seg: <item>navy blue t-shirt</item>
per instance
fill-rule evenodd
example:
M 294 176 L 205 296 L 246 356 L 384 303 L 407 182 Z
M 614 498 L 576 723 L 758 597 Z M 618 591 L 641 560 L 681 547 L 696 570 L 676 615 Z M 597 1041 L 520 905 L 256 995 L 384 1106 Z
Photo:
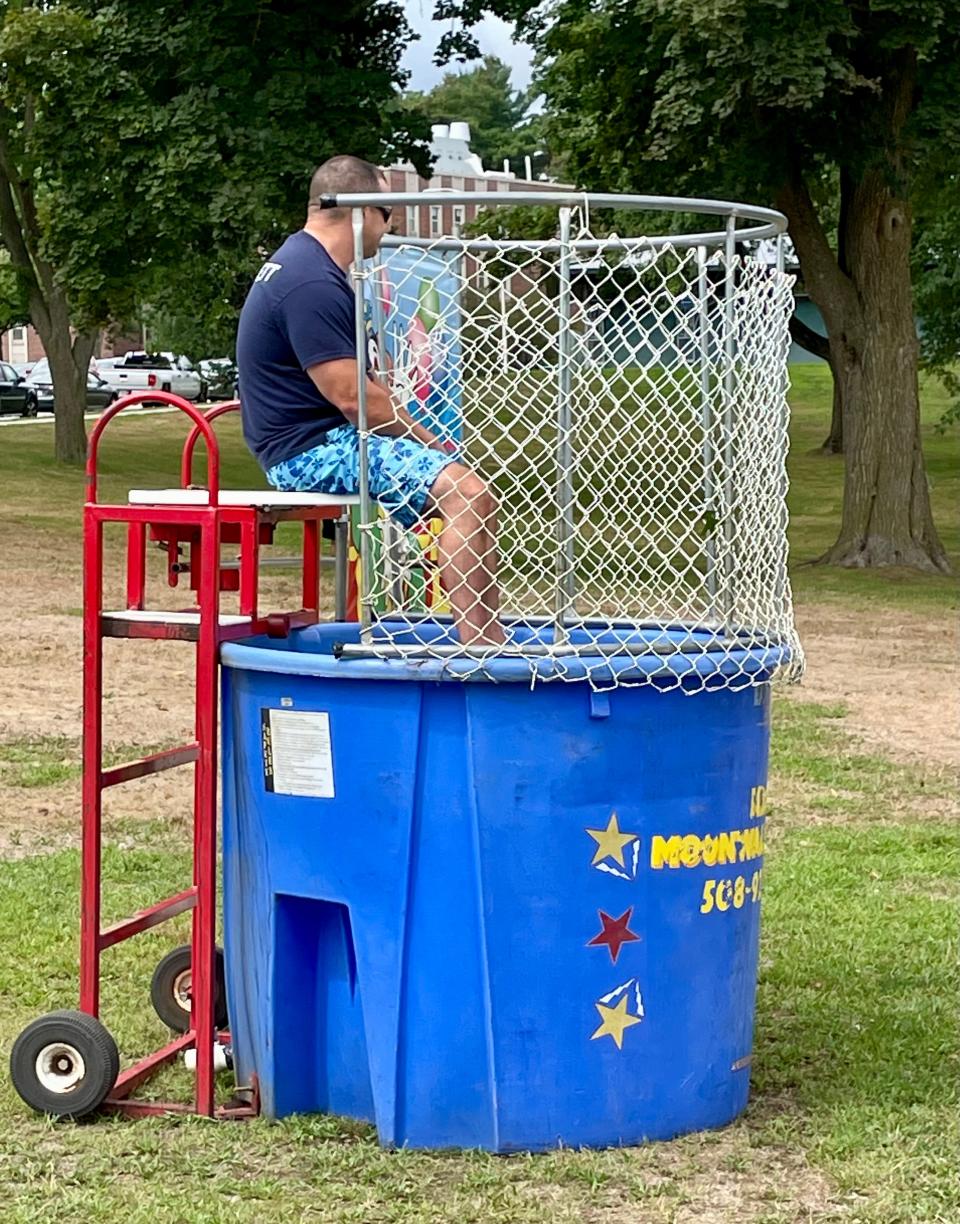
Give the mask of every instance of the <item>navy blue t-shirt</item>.
M 310 366 L 330 360 L 355 357 L 355 299 L 346 273 L 335 263 L 320 242 L 302 230 L 292 234 L 259 270 L 241 311 L 237 343 L 237 362 L 244 437 L 264 471 L 321 443 L 326 430 L 345 424 L 345 416 L 322 395 L 305 371 Z

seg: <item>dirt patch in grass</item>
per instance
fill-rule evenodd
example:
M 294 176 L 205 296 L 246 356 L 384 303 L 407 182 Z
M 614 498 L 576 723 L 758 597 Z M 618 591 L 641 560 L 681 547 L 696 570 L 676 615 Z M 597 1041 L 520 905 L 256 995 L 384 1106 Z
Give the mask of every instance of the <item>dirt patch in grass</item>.
M 844 704 L 846 711 L 838 728 L 892 759 L 950 773 L 960 760 L 955 695 L 960 688 L 960 634 L 951 615 L 871 608 L 860 617 L 849 605 L 829 601 L 801 604 L 797 616 L 809 663 L 804 685 L 783 694 L 786 700 Z M 45 736 L 79 740 L 82 728 L 80 578 L 78 559 L 53 534 L 35 533 L 33 554 L 43 553 L 44 569 L 32 568 L 30 549 L 15 552 L 10 580 L 0 592 L 0 611 L 6 628 L 0 654 L 0 743 Z M 183 643 L 107 641 L 104 653 L 104 743 L 155 745 L 189 741 L 193 733 L 193 649 Z M 0 777 L 0 855 L 15 855 L 50 846 L 75 845 L 79 834 L 79 783 L 75 780 L 30 791 L 10 786 Z M 188 770 L 120 788 L 105 800 L 106 822 L 158 818 L 179 821 L 189 809 Z M 157 581 L 161 560 L 153 557 L 155 602 L 161 606 L 187 606 L 189 591 L 173 591 Z M 916 794 L 912 814 L 943 817 L 943 798 Z M 288 582 L 275 581 L 264 603 L 292 607 L 296 597 Z M 112 566 L 107 601 L 122 603 L 118 564 Z M 808 810 L 811 822 L 842 820 L 841 803 L 835 811 Z M 804 788 L 797 787 L 790 804 L 810 807 Z M 783 780 L 778 782 L 780 800 L 787 799 Z
M 937 764 L 956 769 L 960 764 L 960 621 L 954 614 L 919 614 L 900 609 L 885 609 L 870 605 L 861 614 L 847 604 L 827 602 L 798 606 L 797 620 L 807 659 L 807 672 L 801 687 L 790 694 L 793 699 L 846 704 L 845 725 L 867 744 L 896 760 Z
M 0 658 L 0 685 L 5 696 L 0 713 L 0 740 L 53 736 L 79 737 L 82 727 L 82 622 L 80 617 L 42 614 L 28 620 L 8 618 L 3 654 Z M 147 641 L 111 640 L 104 643 L 104 741 L 153 742 L 190 738 L 192 721 L 193 650 L 183 644 Z
M 33 533 L 33 556 L 43 555 L 44 568 L 31 568 L 31 551 L 22 547 L 13 556 L 8 582 L 0 590 L 0 615 L 5 627 L 0 649 L 0 744 L 54 741 L 74 744 L 72 759 L 78 768 L 82 727 L 82 578 L 78 560 L 55 535 Z M 125 760 L 194 738 L 194 647 L 183 642 L 108 640 L 104 643 L 103 730 L 105 748 L 120 744 L 132 747 Z M 12 786 L 9 771 L 0 770 L 0 857 L 13 857 L 80 844 L 80 776 L 38 787 Z M 191 770 L 180 769 L 104 793 L 104 828 L 108 836 L 136 820 L 165 819 L 175 830 L 191 811 Z M 152 557 L 151 606 L 185 608 L 192 602 L 190 590 L 165 587 L 160 554 Z M 264 607 L 295 607 L 298 593 L 289 578 L 276 577 L 264 582 Z M 123 607 L 120 557 L 106 567 L 105 607 Z M 227 596 L 224 610 L 233 610 Z M 10 534 L 0 531 L 0 542 Z
M 81 842 L 81 784 L 77 777 L 59 785 L 28 789 L 0 784 L 0 859 L 16 859 L 35 854 L 79 847 Z M 192 773 L 186 769 L 140 780 L 132 785 L 104 792 L 102 815 L 105 838 L 121 848 L 136 845 L 135 827 L 145 822 L 158 822 L 160 827 L 152 833 L 150 844 L 189 848 L 192 806 Z
M 621 1187 L 605 1186 L 597 1203 L 592 1203 L 578 1218 L 590 1224 L 733 1224 L 759 1224 L 770 1221 L 824 1220 L 842 1212 L 840 1197 L 825 1175 L 813 1169 L 798 1151 L 751 1144 L 745 1125 L 739 1124 L 721 1131 L 698 1135 L 631 1153 L 630 1161 L 639 1166 Z
M 764 839 L 766 848 L 774 850 L 785 831 L 799 827 L 835 827 L 843 825 L 861 826 L 865 824 L 895 826 L 908 822 L 939 822 L 960 820 L 960 800 L 956 795 L 930 794 L 914 790 L 907 797 L 893 793 L 882 805 L 872 809 L 866 801 L 848 804 L 832 801 L 833 797 L 829 791 L 812 786 L 801 779 L 774 771 L 770 781 L 771 816 L 766 825 Z

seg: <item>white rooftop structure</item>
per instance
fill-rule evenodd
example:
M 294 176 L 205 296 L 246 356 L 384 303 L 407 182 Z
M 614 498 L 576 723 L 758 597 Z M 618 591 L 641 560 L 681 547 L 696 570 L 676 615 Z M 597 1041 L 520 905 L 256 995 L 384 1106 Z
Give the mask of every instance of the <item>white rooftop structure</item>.
M 486 171 L 479 156 L 470 149 L 471 132 L 468 122 L 454 122 L 449 124 L 432 124 L 430 150 L 435 160 L 433 170 L 434 175 L 443 174 L 464 177 L 483 178 L 491 172 Z M 501 171 L 496 177 L 504 177 Z

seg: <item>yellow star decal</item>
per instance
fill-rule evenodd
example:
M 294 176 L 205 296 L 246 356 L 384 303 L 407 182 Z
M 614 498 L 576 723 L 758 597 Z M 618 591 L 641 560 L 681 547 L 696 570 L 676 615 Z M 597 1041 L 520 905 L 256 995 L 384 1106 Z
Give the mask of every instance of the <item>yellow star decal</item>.
M 614 811 L 605 830 L 587 828 L 586 832 L 597 842 L 597 849 L 592 860 L 592 865 L 596 865 L 603 859 L 608 857 L 612 858 L 621 866 L 625 866 L 623 852 L 624 848 L 637 838 L 636 834 L 620 832 L 617 816 Z
M 611 1036 L 615 1042 L 618 1049 L 622 1049 L 624 1029 L 641 1022 L 639 1017 L 628 1014 L 627 1009 L 628 995 L 624 995 L 614 1009 L 599 1003 L 594 1004 L 601 1018 L 602 1023 L 591 1036 L 591 1040 L 595 1040 L 605 1035 Z

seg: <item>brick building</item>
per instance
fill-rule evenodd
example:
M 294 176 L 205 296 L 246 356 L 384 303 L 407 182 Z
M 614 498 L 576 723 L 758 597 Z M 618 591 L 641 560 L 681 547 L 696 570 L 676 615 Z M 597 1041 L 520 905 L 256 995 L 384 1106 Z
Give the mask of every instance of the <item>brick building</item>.
M 390 187 L 393 192 L 435 191 L 438 196 L 438 202 L 396 209 L 393 218 L 393 232 L 400 235 L 426 238 L 458 234 L 464 225 L 475 219 L 481 205 L 454 205 L 442 203 L 442 191 L 492 193 L 554 190 L 563 185 L 530 178 L 520 178 L 506 170 L 485 170 L 479 158 L 469 148 L 470 133 L 468 123 L 455 123 L 448 125 L 433 125 L 430 149 L 434 159 L 434 174 L 429 180 L 420 177 L 410 164 L 389 167 Z
M 0 349 L 3 360 L 15 364 L 31 364 L 45 356 L 45 350 L 38 334 L 32 325 L 27 324 L 11 328 L 3 334 Z M 142 337 L 134 333 L 118 334 L 102 332 L 94 351 L 94 357 L 121 356 L 127 352 L 140 350 L 143 346 Z

